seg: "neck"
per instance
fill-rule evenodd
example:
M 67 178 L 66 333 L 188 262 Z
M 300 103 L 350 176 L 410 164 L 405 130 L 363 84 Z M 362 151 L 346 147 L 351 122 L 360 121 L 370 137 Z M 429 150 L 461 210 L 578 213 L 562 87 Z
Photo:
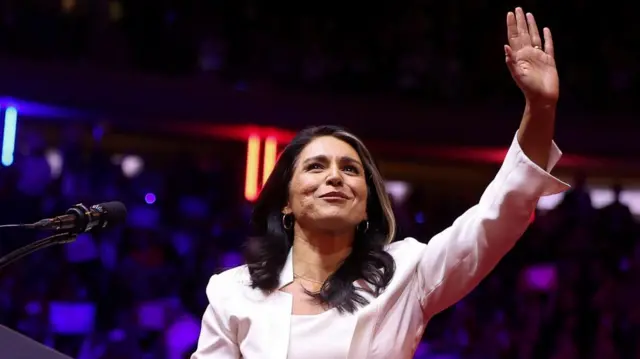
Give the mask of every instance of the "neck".
M 354 234 L 352 233 L 344 233 L 340 234 L 334 233 L 310 233 L 296 226 L 292 252 L 292 256 L 294 273 L 309 280 L 323 282 L 338 268 L 351 252 Z

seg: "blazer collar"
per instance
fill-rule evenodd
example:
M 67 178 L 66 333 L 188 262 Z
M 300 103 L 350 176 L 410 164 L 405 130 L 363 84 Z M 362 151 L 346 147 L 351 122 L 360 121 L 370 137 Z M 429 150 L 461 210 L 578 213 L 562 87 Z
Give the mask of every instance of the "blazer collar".
M 289 251 L 285 264 L 280 273 L 279 281 L 279 285 L 278 289 L 282 288 L 293 282 L 294 278 L 293 272 L 292 253 L 292 247 Z

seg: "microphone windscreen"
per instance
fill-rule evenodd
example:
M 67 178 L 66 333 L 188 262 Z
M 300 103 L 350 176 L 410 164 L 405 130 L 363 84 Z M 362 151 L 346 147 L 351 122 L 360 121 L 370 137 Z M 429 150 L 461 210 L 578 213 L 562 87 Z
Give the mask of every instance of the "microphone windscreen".
M 95 207 L 99 210 L 104 212 L 107 220 L 112 224 L 120 224 L 125 222 L 127 215 L 127 210 L 125 206 L 122 202 L 116 201 L 111 201 L 113 202 L 108 202 L 96 205 Z

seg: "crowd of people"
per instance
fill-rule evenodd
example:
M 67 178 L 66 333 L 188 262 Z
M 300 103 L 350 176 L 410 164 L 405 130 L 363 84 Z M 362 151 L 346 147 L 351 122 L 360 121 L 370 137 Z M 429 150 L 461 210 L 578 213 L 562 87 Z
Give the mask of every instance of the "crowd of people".
M 32 149 L 17 156 L 14 166 L 0 169 L 0 223 L 17 223 L 58 215 L 75 202 L 94 203 L 120 198 L 129 208 L 128 225 L 96 234 L 83 234 L 73 243 L 40 251 L 0 271 L 0 323 L 79 359 L 187 358 L 195 347 L 202 313 L 207 304 L 204 289 L 211 274 L 242 263 L 242 246 L 251 205 L 241 198 L 241 185 L 228 183 L 229 171 L 201 163 L 197 166 L 183 160 L 164 169 L 147 168 L 139 174 L 109 160 L 107 155 L 78 156 L 79 150 L 63 152 L 63 164 L 46 151 Z M 587 190 L 580 181 L 555 209 L 537 214 L 531 228 L 489 277 L 469 297 L 432 319 L 415 358 L 465 359 L 590 358 L 599 359 L 636 358 L 640 321 L 635 304 L 640 267 L 637 223 L 627 207 L 618 201 L 598 211 L 592 207 Z M 445 228 L 472 203 L 451 204 L 451 196 L 445 193 L 439 198 L 426 198 L 417 192 L 402 203 L 396 203 L 401 235 L 411 235 L 426 243 L 433 234 Z M 0 235 L 0 248 L 2 255 L 34 239 L 34 234 L 22 230 L 4 230 Z
M 504 66 L 503 55 L 505 12 L 516 5 L 508 1 L 440 2 L 410 0 L 376 4 L 359 2 L 346 3 L 331 1 L 314 4 L 247 0 L 228 2 L 202 1 L 123 1 L 119 0 L 43 2 L 4 0 L 0 20 L 0 53 L 36 58 L 43 61 L 65 61 L 77 64 L 125 68 L 170 75 L 191 75 L 202 72 L 220 74 L 219 78 L 240 81 L 247 86 L 256 81 L 274 82 L 281 85 L 333 93 L 392 93 L 416 97 L 420 102 L 430 104 L 497 103 L 521 99 Z M 580 108 L 630 109 L 634 92 L 638 91 L 637 47 L 631 46 L 638 33 L 638 24 L 632 17 L 631 3 L 624 2 L 611 6 L 580 0 L 572 0 L 561 3 L 527 1 L 520 5 L 535 13 L 541 26 L 549 26 L 553 31 L 562 83 L 562 106 L 573 104 Z M 583 24 L 588 24 L 589 35 L 585 36 Z

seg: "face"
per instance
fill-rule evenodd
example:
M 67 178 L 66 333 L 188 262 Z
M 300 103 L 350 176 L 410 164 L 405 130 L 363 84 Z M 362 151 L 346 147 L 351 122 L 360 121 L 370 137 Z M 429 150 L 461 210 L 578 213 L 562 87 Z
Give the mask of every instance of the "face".
M 363 164 L 356 150 L 347 143 L 334 137 L 326 136 L 316 138 L 307 145 L 300 154 L 295 165 L 289 191 L 289 201 L 283 213 L 292 213 L 298 224 L 304 227 L 336 232 L 353 230 L 359 223 L 366 219 L 367 189 Z

